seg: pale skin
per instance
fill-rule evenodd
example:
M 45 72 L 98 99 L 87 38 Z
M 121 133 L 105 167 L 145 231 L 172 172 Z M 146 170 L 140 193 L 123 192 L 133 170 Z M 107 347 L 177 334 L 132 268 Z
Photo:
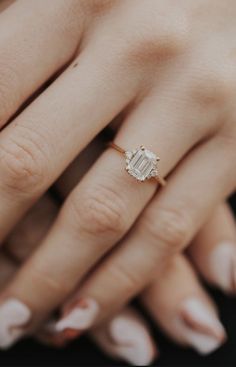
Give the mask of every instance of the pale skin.
M 175 256 L 162 273 L 157 272 L 158 278 L 152 282 L 140 296 L 140 300 L 154 319 L 174 341 L 186 347 L 192 347 L 202 354 L 206 354 L 213 351 L 225 342 L 226 336 L 224 329 L 220 322 L 216 307 L 210 296 L 206 292 L 200 283 L 192 266 L 187 258 L 183 256 Z M 123 359 L 128 362 L 135 365 L 146 365 L 159 356 L 160 351 L 152 339 L 148 326 L 139 314 L 129 307 L 107 320 L 104 324 L 92 331 L 91 336 L 100 347 L 113 358 Z M 47 193 L 20 223 L 8 239 L 4 250 L 0 255 L 0 290 L 13 277 L 19 267 L 39 244 L 56 216 L 60 205 Z M 191 252 L 194 248 L 192 259 L 197 266 L 201 264 L 201 259 L 205 258 L 204 271 L 200 270 L 200 274 L 207 280 L 221 288 L 223 286 L 216 275 L 211 275 L 211 255 L 217 248 L 220 240 L 235 242 L 236 237 L 234 221 L 228 206 L 224 204 L 219 206 L 204 226 L 190 246 Z M 61 197 L 65 197 L 91 162 L 86 151 L 72 166 L 58 183 L 57 187 Z M 81 334 L 67 330 L 63 332 L 49 331 L 43 328 L 38 334 L 38 338 L 45 343 L 60 347 Z M 190 321 L 192 317 L 185 305 L 193 301 L 201 304 L 214 322 L 213 326 L 205 324 L 205 320 Z M 89 148 L 95 158 L 97 155 L 97 147 L 101 144 L 95 143 Z M 198 341 L 194 340 L 199 337 L 203 339 L 203 343 Z M 210 345 L 206 350 L 205 343 Z
M 55 2 L 23 0 L 10 5 L 0 16 L 0 118 L 3 129 L 0 134 L 0 187 L 1 193 L 0 230 L 2 242 L 12 228 L 91 140 L 119 114 L 123 113 L 123 118 L 115 137 L 115 143 L 126 149 L 136 148 L 142 144 L 158 154 L 160 171 L 169 180 L 166 188 L 160 191 L 154 182 L 138 183 L 125 172 L 123 159 L 113 149 L 106 150 L 68 197 L 53 225 L 38 248 L 0 294 L 1 305 L 11 298 L 19 300 L 30 309 L 30 319 L 24 332 L 31 331 L 66 299 L 102 256 L 113 250 L 79 289 L 75 296 L 93 300 L 98 306 L 94 326 L 114 313 L 147 285 L 173 256 L 186 247 L 220 202 L 233 192 L 236 182 L 235 164 L 236 152 L 235 144 L 236 134 L 235 114 L 236 78 L 235 59 L 236 5 L 234 0 L 220 1 L 140 1 L 127 0 L 117 1 L 95 1 L 59 0 Z M 6 126 L 7 121 L 28 98 L 57 72 L 56 80 Z

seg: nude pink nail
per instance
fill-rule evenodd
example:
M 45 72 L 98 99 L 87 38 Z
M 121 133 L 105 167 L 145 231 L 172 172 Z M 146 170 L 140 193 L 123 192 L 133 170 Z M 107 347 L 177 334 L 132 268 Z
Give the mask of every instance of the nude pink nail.
M 131 318 L 124 316 L 120 315 L 113 319 L 110 324 L 108 332 L 112 341 L 112 345 L 107 347 L 111 349 L 112 355 L 127 362 L 132 365 L 137 366 L 146 366 L 150 364 L 156 356 L 157 352 L 153 344 L 150 336 L 146 329 L 139 323 L 135 320 Z
M 236 243 L 226 241 L 221 243 L 211 252 L 209 260 L 209 269 L 211 273 L 211 277 L 214 283 L 224 290 L 224 291 L 229 293 L 236 292 Z
M 10 299 L 0 305 L 0 348 L 5 349 L 9 348 L 12 345 L 24 334 L 23 328 L 25 324 L 29 323 L 31 316 L 31 312 L 29 308 L 21 302 L 16 299 Z
M 214 311 L 209 308 L 203 301 L 195 297 L 185 299 L 180 309 L 180 313 L 176 321 L 178 325 L 179 333 L 183 339 L 188 345 L 193 347 L 199 354 L 206 355 L 211 353 L 220 347 L 224 342 L 226 338 L 226 334 L 224 328 Z
M 55 328 L 57 332 L 69 330 L 73 331 L 74 330 L 81 331 L 89 329 L 95 321 L 97 317 L 99 312 L 99 308 L 98 303 L 91 299 L 84 299 L 78 301 L 70 312 L 64 317 L 56 323 Z

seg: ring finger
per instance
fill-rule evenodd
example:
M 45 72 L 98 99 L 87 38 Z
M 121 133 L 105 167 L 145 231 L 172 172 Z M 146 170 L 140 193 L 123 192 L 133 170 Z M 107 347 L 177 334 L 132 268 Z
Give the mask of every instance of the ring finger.
M 30 326 L 32 326 L 65 299 L 86 273 L 127 231 L 137 218 L 144 207 L 153 195 L 156 189 L 156 183 L 148 182 L 143 185 L 139 184 L 125 172 L 122 159 L 115 151 L 108 150 L 102 156 L 69 197 L 52 229 L 42 245 L 23 267 L 12 283 L 1 296 L 2 302 L 9 297 L 15 297 L 29 305 L 32 313 Z M 163 104 L 156 105 L 157 95 L 154 93 L 140 104 L 124 123 L 122 128 L 117 138 L 117 142 L 124 147 L 139 147 L 141 140 L 149 148 L 159 153 L 162 158 L 162 171 L 165 176 L 186 153 L 190 147 L 200 139 L 203 131 L 193 134 L 186 128 L 181 136 L 177 133 L 181 124 L 187 123 L 183 118 L 185 109 L 181 110 L 178 105 L 178 116 L 174 109 L 168 113 L 168 122 L 157 124 L 155 116 L 161 116 L 166 108 L 164 97 Z M 187 100 L 181 99 L 185 101 L 185 107 L 188 106 Z M 143 121 L 147 121 L 143 130 Z M 175 86 L 172 93 L 175 94 Z M 65 159 L 63 150 L 63 161 Z

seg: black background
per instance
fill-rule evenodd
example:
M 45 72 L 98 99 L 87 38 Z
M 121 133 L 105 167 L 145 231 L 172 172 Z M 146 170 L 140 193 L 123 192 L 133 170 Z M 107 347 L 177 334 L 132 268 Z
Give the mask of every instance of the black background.
M 112 361 L 102 354 L 103 353 L 86 338 L 81 338 L 63 350 L 53 349 L 45 347 L 33 341 L 23 341 L 7 352 L 0 352 L 0 366 L 124 366 L 125 364 Z M 224 296 L 222 293 L 209 289 L 210 293 L 216 301 L 220 310 L 222 319 L 228 333 L 228 342 L 219 350 L 213 354 L 207 357 L 201 357 L 191 350 L 185 350 L 175 345 L 170 341 L 150 322 L 154 337 L 157 342 L 161 355 L 158 361 L 155 361 L 153 365 L 164 366 L 186 366 L 190 367 L 199 366 L 221 366 L 225 367 L 236 366 L 236 299 Z M 236 196 L 230 200 L 232 205 L 236 210 Z

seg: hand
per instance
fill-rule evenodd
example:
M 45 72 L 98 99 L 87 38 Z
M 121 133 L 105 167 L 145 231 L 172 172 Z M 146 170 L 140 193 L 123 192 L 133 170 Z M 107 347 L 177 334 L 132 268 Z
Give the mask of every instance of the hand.
M 236 130 L 235 119 L 235 22 L 236 6 L 234 0 L 215 1 L 213 10 L 211 1 L 181 1 L 175 4 L 171 1 L 136 1 L 134 8 L 132 0 L 118 1 L 57 1 L 55 5 L 45 1 L 35 2 L 25 0 L 13 4 L 0 15 L 1 85 L 1 127 L 26 100 L 59 70 L 56 80 L 30 104 L 2 130 L 0 136 L 1 240 L 6 235 L 27 210 L 42 194 L 101 129 L 123 111 L 124 116 L 115 141 L 126 149 L 133 149 L 143 144 L 161 156 L 160 169 L 164 176 L 169 176 L 167 188 L 158 192 L 155 182 L 139 184 L 124 171 L 122 158 L 115 151 L 107 150 L 68 198 L 52 228 L 37 251 L 26 263 L 1 295 L 2 308 L 9 298 L 15 298 L 27 306 L 28 314 L 27 332 L 33 329 L 70 294 L 93 266 L 118 243 L 115 249 L 97 268 L 95 273 L 87 279 L 79 293 L 80 297 L 93 299 L 98 308 L 94 323 L 102 322 L 103 318 L 121 307 L 147 284 L 174 254 L 186 247 L 220 201 L 233 191 L 236 181 L 234 166 L 236 153 L 235 144 Z
M 209 295 L 205 292 L 188 260 L 183 256 L 176 256 L 169 264 L 163 273 L 159 275 L 158 280 L 153 281 L 141 295 L 140 300 L 156 321 L 173 340 L 184 346 L 191 346 L 203 355 L 212 352 L 221 345 L 225 339 L 225 332 L 218 318 L 215 306 Z M 91 336 L 105 352 L 114 358 L 123 359 L 134 365 L 145 365 L 150 363 L 154 357 L 159 355 L 146 323 L 138 313 L 130 308 L 127 308 L 92 332 Z M 18 264 L 25 260 L 30 254 L 40 241 L 56 214 L 58 204 L 47 194 L 18 226 L 9 239 L 4 252 L 0 253 L 0 290 L 17 270 Z M 218 247 L 217 237 L 226 240 L 235 237 L 235 230 L 231 214 L 226 205 L 221 205 L 190 247 L 196 249 L 193 258 L 197 263 L 200 257 L 204 258 L 206 267 L 203 275 L 221 287 L 220 278 L 226 279 L 230 269 L 219 268 L 215 271 L 214 261 L 217 254 L 221 257 L 219 264 L 224 263 L 227 259 L 221 249 L 230 249 L 230 245 L 225 244 Z M 67 329 L 63 332 L 56 332 L 55 323 L 51 322 L 38 336 L 42 342 L 60 347 L 79 334 L 75 330 Z M 86 322 L 86 319 L 79 319 L 77 313 L 77 318 L 74 318 L 74 327 L 77 321 Z M 198 240 L 200 237 L 205 246 L 201 247 Z M 230 277 L 227 285 L 231 284 Z
M 222 344 L 225 338 L 225 333 L 209 297 L 200 284 L 188 260 L 183 257 L 179 256 L 173 259 L 163 272 L 158 277 L 143 293 L 140 300 L 153 317 L 176 342 L 195 348 L 200 354 L 208 354 Z M 234 267 L 232 260 L 235 256 L 235 227 L 232 215 L 226 205 L 221 205 L 197 236 L 190 247 L 191 258 L 196 266 L 200 268 L 200 272 L 207 280 L 228 292 L 235 292 L 234 284 L 231 277 Z M 127 308 L 94 331 L 91 335 L 101 348 L 111 356 L 127 360 L 132 364 L 147 364 L 157 353 L 154 342 L 151 337 L 147 326 L 137 312 Z M 18 226 L 8 239 L 4 251 L 0 256 L 0 290 L 17 271 L 19 264 L 23 263 L 40 243 L 57 214 L 59 204 L 47 193 Z M 99 142 L 95 141 L 74 163 L 57 184 L 57 189 L 60 194 L 60 201 L 67 195 L 74 183 L 78 181 L 93 160 L 98 154 Z M 83 328 L 87 329 L 86 318 L 80 318 L 80 313 L 73 309 L 76 319 L 72 322 L 73 330 L 67 328 L 59 333 L 56 329 L 56 323 L 49 322 L 50 327 L 45 328 L 38 336 L 42 341 L 58 346 L 63 345 L 80 334 Z M 197 325 L 186 320 L 186 306 L 189 311 L 189 305 L 197 305 L 201 313 Z M 16 335 L 11 333 L 7 336 L 12 341 L 19 337 L 21 333 Z M 190 320 L 195 318 L 195 310 L 190 308 Z M 130 330 L 128 340 L 123 340 L 121 336 L 127 334 L 127 328 Z M 63 315 L 68 315 L 68 307 L 64 307 Z M 0 339 L 6 341 L 6 334 L 3 333 Z M 116 331 L 117 327 L 122 329 L 118 337 Z M 130 347 L 124 346 L 127 342 Z M 5 314 L 4 318 L 8 320 Z

